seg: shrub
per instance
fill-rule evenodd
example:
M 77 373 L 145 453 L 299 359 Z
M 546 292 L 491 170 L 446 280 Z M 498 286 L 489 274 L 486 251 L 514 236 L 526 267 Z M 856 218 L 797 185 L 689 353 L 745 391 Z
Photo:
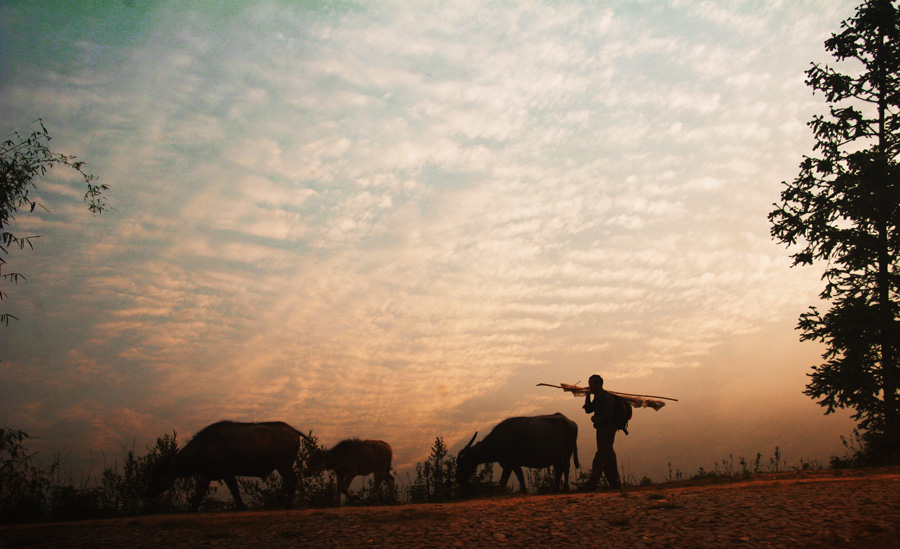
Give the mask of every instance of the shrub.
M 840 436 L 842 443 L 846 450 L 844 457 L 832 456 L 830 462 L 830 468 L 861 467 L 895 465 L 900 464 L 900 442 L 893 440 L 884 430 L 876 426 L 861 434 L 858 429 L 854 429 L 851 437 Z
M 33 453 L 29 453 L 23 442 L 30 436 L 22 431 L 0 428 L 0 521 L 7 522 L 39 519 L 47 515 L 50 509 L 49 495 L 53 473 L 57 470 L 55 466 L 48 471 L 42 470 L 35 461 Z

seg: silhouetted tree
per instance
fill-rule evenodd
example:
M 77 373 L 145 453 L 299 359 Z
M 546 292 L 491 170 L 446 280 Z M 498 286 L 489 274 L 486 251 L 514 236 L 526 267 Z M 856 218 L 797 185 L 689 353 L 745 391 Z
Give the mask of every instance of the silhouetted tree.
M 20 272 L 1 272 L 6 262 L 4 258 L 13 246 L 23 250 L 26 246 L 33 248 L 32 241 L 37 235 L 21 236 L 9 231 L 8 226 L 19 211 L 27 209 L 30 214 L 38 207 L 45 208 L 28 193 L 37 188 L 33 180 L 46 174 L 48 170 L 55 166 L 65 166 L 77 172 L 86 184 L 84 199 L 88 204 L 88 209 L 93 213 L 100 213 L 106 209 L 102 194 L 109 187 L 96 183 L 97 177 L 83 170 L 84 163 L 76 160 L 76 156 L 69 156 L 53 152 L 49 146 L 51 138 L 41 120 L 37 120 L 40 129 L 34 131 L 27 137 L 22 137 L 19 133 L 15 133 L 13 138 L 0 144 L 0 277 L 15 284 L 20 280 L 27 280 Z M 17 319 L 12 314 L 0 314 L 0 324 L 7 326 L 10 319 Z M 6 299 L 7 295 L 0 290 L 0 300 Z
M 858 7 L 854 16 L 842 23 L 840 31 L 825 42 L 826 49 L 840 64 L 840 69 L 812 64 L 805 81 L 816 92 L 822 92 L 830 108 L 828 116 L 817 116 L 809 123 L 816 140 L 813 156 L 803 158 L 798 177 L 781 191 L 781 202 L 769 215 L 772 238 L 800 250 L 792 255 L 794 265 L 807 265 L 817 261 L 826 262 L 822 299 L 830 301 L 830 309 L 824 315 L 814 306 L 798 318 L 802 339 L 826 343 L 825 362 L 813 368 L 805 393 L 833 412 L 837 408 L 852 408 L 875 453 L 883 457 L 900 448 L 898 417 L 898 322 L 900 278 L 898 255 L 900 243 L 900 175 L 897 163 L 900 141 L 900 17 L 896 0 L 868 0 Z
M 456 469 L 456 461 L 453 456 L 449 456 L 447 448 L 442 437 L 436 437 L 434 444 L 431 449 L 431 453 L 427 461 L 416 464 L 417 478 L 410 490 L 411 499 L 415 502 L 438 502 L 450 500 L 454 495 L 454 488 L 453 481 Z

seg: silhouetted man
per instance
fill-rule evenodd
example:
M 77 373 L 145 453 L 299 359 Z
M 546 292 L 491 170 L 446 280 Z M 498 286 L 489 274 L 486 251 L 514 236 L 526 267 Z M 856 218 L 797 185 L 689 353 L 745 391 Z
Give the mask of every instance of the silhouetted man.
M 593 460 L 591 474 L 585 488 L 589 490 L 596 489 L 600 480 L 601 475 L 605 475 L 610 488 L 618 489 L 622 486 L 618 471 L 616 455 L 613 446 L 617 428 L 614 419 L 615 397 L 603 389 L 603 380 L 601 376 L 594 374 L 589 379 L 590 392 L 585 395 L 585 402 L 583 407 L 586 413 L 593 413 L 592 422 L 596 432 L 597 450 Z M 594 399 L 590 398 L 593 393 Z

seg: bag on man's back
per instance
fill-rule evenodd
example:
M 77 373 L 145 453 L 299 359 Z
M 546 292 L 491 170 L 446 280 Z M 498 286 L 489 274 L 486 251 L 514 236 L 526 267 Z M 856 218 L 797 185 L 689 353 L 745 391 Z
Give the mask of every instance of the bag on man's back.
M 612 395 L 614 398 L 614 405 L 613 412 L 614 422 L 617 430 L 622 430 L 627 436 L 628 434 L 627 426 L 629 421 L 632 417 L 633 413 L 633 407 L 627 400 L 617 395 Z

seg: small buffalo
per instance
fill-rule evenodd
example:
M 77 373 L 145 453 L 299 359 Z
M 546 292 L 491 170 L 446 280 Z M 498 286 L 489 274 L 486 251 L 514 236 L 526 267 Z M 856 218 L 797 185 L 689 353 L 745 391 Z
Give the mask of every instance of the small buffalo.
M 243 510 L 246 506 L 240 497 L 236 476 L 264 477 L 277 469 L 283 480 L 284 507 L 290 508 L 298 482 L 293 466 L 300 444 L 299 437 L 310 438 L 284 422 L 245 423 L 228 421 L 220 421 L 206 427 L 196 434 L 181 450 L 162 459 L 152 473 L 146 497 L 154 497 L 171 488 L 177 478 L 198 475 L 197 490 L 191 508 L 195 512 L 213 480 L 224 480 L 232 495 L 237 508 Z
M 500 483 L 501 489 L 505 489 L 511 473 L 515 473 L 519 481 L 521 492 L 527 492 L 522 467 L 537 468 L 554 467 L 555 487 L 559 491 L 561 478 L 565 474 L 564 488 L 568 489 L 569 463 L 573 456 L 576 469 L 580 466 L 577 454 L 577 425 L 561 413 L 556 414 L 531 417 L 516 417 L 503 420 L 481 441 L 473 446 L 477 432 L 457 456 L 457 482 L 464 488 L 480 463 L 498 462 L 502 468 Z
M 304 475 L 309 476 L 315 475 L 326 469 L 333 470 L 337 478 L 337 504 L 340 504 L 341 492 L 350 500 L 357 499 L 347 491 L 353 479 L 357 476 L 374 474 L 373 494 L 377 492 L 383 481 L 387 481 L 392 499 L 396 500 L 395 482 L 391 473 L 392 449 L 388 443 L 378 440 L 347 439 L 337 443 L 331 450 L 316 449 L 310 454 Z

